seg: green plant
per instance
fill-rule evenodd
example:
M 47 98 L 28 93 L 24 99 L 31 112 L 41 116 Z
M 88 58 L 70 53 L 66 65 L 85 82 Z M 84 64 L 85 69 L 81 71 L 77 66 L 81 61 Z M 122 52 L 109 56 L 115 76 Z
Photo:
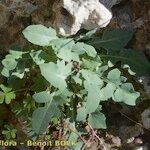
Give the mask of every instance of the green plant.
M 2 91 L 0 91 L 0 104 L 1 104 L 5 101 L 6 104 L 9 104 L 10 103 L 13 98 L 14 100 L 16 96 L 14 91 L 12 91 L 12 88 L 9 88 L 5 86 L 2 84 L 1 83 L 0 88 Z
M 17 130 L 13 127 L 15 126 L 10 125 L 6 125 L 3 127 L 6 129 L 2 131 L 2 133 L 5 137 L 7 140 L 13 139 L 17 138 L 16 137 Z
M 143 52 L 131 49 L 126 46 L 131 39 L 132 39 L 133 33 L 134 32 L 118 29 L 111 31 L 105 31 L 101 38 L 100 38 L 96 36 L 89 40 L 88 43 L 92 45 L 100 51 L 102 49 L 108 50 L 106 54 L 100 54 L 100 57 L 111 61 L 111 62 L 115 63 L 119 61 L 121 61 L 122 65 L 127 64 L 131 67 L 133 71 L 134 71 L 140 76 L 145 75 L 149 75 L 150 73 L 150 64 Z
M 1 74 L 8 79 L 7 84 L 13 82 L 17 77 L 20 82 L 24 79 L 24 83 L 17 87 L 15 87 L 15 92 L 19 95 L 20 91 L 24 93 L 22 97 L 28 97 L 32 96 L 37 103 L 36 108 L 33 113 L 32 118 L 32 134 L 40 135 L 49 132 L 49 124 L 54 125 L 61 124 L 67 124 L 68 129 L 66 129 L 66 133 L 69 133 L 68 140 L 72 139 L 77 140 L 78 136 L 86 133 L 78 130 L 80 124 L 84 123 L 88 124 L 95 129 L 106 129 L 106 118 L 102 111 L 102 105 L 104 101 L 110 101 L 112 100 L 117 103 L 124 103 L 131 106 L 136 106 L 136 100 L 140 97 L 140 93 L 135 90 L 132 84 L 124 74 L 124 70 L 128 70 L 128 75 L 132 76 L 136 74 L 130 70 L 136 71 L 136 64 L 140 65 L 136 62 L 127 60 L 131 57 L 128 54 L 127 58 L 124 53 L 133 53 L 122 50 L 131 38 L 132 34 L 120 30 L 108 32 L 103 35 L 102 39 L 94 35 L 95 31 L 91 31 L 84 35 L 73 38 L 61 38 L 57 36 L 54 29 L 45 27 L 41 25 L 31 25 L 24 30 L 23 33 L 25 38 L 34 45 L 30 45 L 30 49 L 20 50 L 11 50 L 2 62 L 3 66 Z M 32 111 L 35 106 L 30 100 L 29 103 L 24 103 L 23 107 L 28 109 L 28 111 Z M 150 65 L 143 55 L 142 61 L 145 64 L 143 69 L 146 73 Z M 120 66 L 114 65 L 119 59 L 124 65 Z M 117 56 L 110 54 L 112 50 Z M 19 114 L 21 109 L 17 109 L 17 114 Z M 79 148 L 84 143 L 78 143 Z M 118 36 L 122 36 L 123 32 L 123 39 L 118 38 Z M 137 61 L 139 56 L 134 59 Z M 9 84 L 13 87 L 15 85 Z

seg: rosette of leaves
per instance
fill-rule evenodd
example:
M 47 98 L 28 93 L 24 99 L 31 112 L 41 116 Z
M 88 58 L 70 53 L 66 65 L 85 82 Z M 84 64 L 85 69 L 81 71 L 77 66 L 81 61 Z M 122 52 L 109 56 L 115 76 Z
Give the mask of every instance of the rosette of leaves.
M 140 94 L 134 90 L 133 84 L 127 82 L 127 80 L 117 68 L 111 68 L 112 66 L 101 61 L 101 59 L 98 55 L 94 47 L 88 44 L 82 42 L 78 42 L 73 39 L 67 38 L 59 38 L 54 30 L 54 29 L 45 27 L 41 25 L 33 25 L 26 28 L 23 32 L 26 39 L 33 44 L 44 47 L 51 47 L 53 53 L 57 56 L 57 60 L 58 61 L 54 62 L 50 59 L 47 61 L 40 57 L 40 53 L 42 53 L 42 50 L 38 51 L 34 51 L 34 55 L 36 58 L 32 56 L 33 60 L 39 67 L 41 75 L 46 79 L 50 86 L 47 89 L 33 95 L 34 100 L 38 103 L 45 104 L 41 106 L 34 111 L 33 116 L 32 122 L 34 131 L 38 134 L 44 133 L 47 129 L 49 124 L 54 117 L 59 119 L 64 117 L 68 118 L 72 118 L 76 121 L 83 122 L 87 122 L 94 128 L 99 128 L 106 129 L 105 115 L 101 111 L 101 103 L 110 99 L 114 100 L 116 102 L 122 102 L 128 105 L 132 106 L 136 105 L 136 101 Z M 49 53 L 49 48 L 43 52 Z M 67 106 L 67 114 L 65 110 L 64 110 Z
M 95 45 L 92 39 L 91 42 L 83 43 L 84 39 L 88 40 L 91 39 L 94 32 L 87 33 L 79 38 L 69 38 L 59 37 L 56 33 L 54 29 L 46 27 L 42 25 L 31 25 L 24 30 L 23 33 L 24 37 L 32 44 L 32 48 L 24 52 L 20 51 L 18 56 L 9 56 L 13 53 L 8 54 L 2 62 L 3 66 L 2 74 L 9 79 L 10 77 L 15 76 L 21 78 L 28 79 L 31 74 L 30 80 L 33 80 L 33 84 L 30 88 L 33 94 L 32 97 L 38 104 L 38 106 L 33 113 L 32 118 L 32 129 L 37 135 L 42 134 L 47 132 L 49 128 L 49 124 L 56 124 L 64 120 L 73 126 L 73 128 L 76 132 L 80 132 L 76 128 L 76 123 L 87 123 L 96 129 L 106 129 L 106 118 L 102 111 L 102 102 L 112 100 L 117 103 L 124 103 L 131 106 L 136 106 L 136 100 L 140 97 L 140 93 L 136 91 L 133 86 L 124 75 L 122 71 L 114 66 L 112 62 L 116 63 L 111 58 L 110 60 L 104 59 L 104 55 L 99 54 L 96 50 L 99 46 L 109 50 L 114 46 L 117 50 L 128 42 L 127 38 L 131 39 L 127 35 L 123 43 L 117 46 L 112 42 L 120 42 L 117 37 L 117 41 L 105 40 L 111 38 L 108 35 L 103 38 L 102 45 Z M 19 60 L 24 64 L 24 68 L 22 69 L 21 76 L 16 73 L 19 64 Z M 131 69 L 128 65 L 122 67 L 127 68 L 132 77 L 134 74 L 131 70 L 133 65 L 131 65 Z M 68 138 L 77 140 L 77 136 L 72 132 Z M 79 143 L 78 147 L 82 147 L 82 143 Z M 110 47 L 105 45 L 107 43 L 111 45 Z M 96 44 L 98 40 L 96 36 Z M 73 122 L 69 122 L 69 118 Z M 81 132 L 77 135 L 83 134 Z M 12 59 L 8 59 L 12 57 Z

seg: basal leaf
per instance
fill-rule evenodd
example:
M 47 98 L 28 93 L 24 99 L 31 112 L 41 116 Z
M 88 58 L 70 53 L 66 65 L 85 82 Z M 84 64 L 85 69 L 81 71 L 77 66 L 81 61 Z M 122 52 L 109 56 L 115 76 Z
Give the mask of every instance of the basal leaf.
M 20 51 L 10 50 L 8 55 L 6 55 L 5 59 L 2 60 L 2 63 L 4 67 L 1 73 L 2 73 L 2 75 L 6 76 L 4 77 L 9 77 L 10 76 L 10 72 L 9 71 L 13 70 L 17 67 L 18 61 L 18 60 L 22 58 L 22 56 L 25 52 Z
M 118 49 L 125 47 L 131 39 L 133 35 L 133 32 L 130 32 L 125 30 L 119 29 L 115 29 L 117 30 L 109 31 L 104 32 L 103 37 L 102 35 L 102 39 L 101 39 L 97 37 L 98 38 L 92 38 L 94 39 L 89 42 L 89 43 L 98 49 L 102 47 L 106 49 L 116 50 L 120 50 Z
M 98 86 L 96 85 L 91 84 L 85 81 L 84 80 L 84 85 L 85 89 L 89 92 L 88 93 L 86 100 L 86 112 L 87 114 L 90 113 L 94 112 L 98 107 L 98 106 L 100 102 L 100 90 Z
M 3 66 L 8 70 L 14 70 L 15 69 L 17 65 L 17 61 L 13 58 L 12 59 L 11 55 L 9 56 L 8 54 L 4 60 L 2 60 L 2 62 Z
M 118 85 L 122 84 L 121 83 L 121 73 L 118 69 L 114 69 L 112 70 L 108 73 L 107 78 L 112 82 Z
M 124 103 L 132 106 L 136 105 L 136 102 L 137 98 L 141 95 L 140 94 L 139 92 L 135 92 L 132 84 L 130 83 L 125 83 L 123 84 L 122 84 L 121 88 L 118 88 L 114 94 L 114 101 L 119 102 L 124 102 Z
M 54 102 L 50 101 L 45 107 L 41 107 L 36 109 L 33 113 L 32 120 L 32 127 L 35 132 L 39 135 L 40 134 L 44 134 L 42 133 L 46 132 L 47 129 L 50 122 L 53 116 L 54 117 L 60 117 L 61 114 L 59 109 L 57 105 Z
M 57 56 L 63 60 L 68 62 L 75 61 L 79 62 L 80 61 L 79 56 L 77 53 L 70 51 L 72 50 L 67 49 L 63 50 L 64 49 L 61 49 L 58 54 Z
M 86 53 L 87 53 L 87 55 L 92 57 L 96 57 L 97 53 L 94 47 L 90 45 L 80 42 L 78 42 L 73 46 L 72 51 L 79 54 L 80 55 Z
M 100 87 L 101 89 L 103 85 L 103 81 L 98 77 L 98 75 L 93 72 L 92 72 L 88 70 L 81 70 L 82 75 L 85 80 L 84 82 L 84 86 L 88 93 L 86 103 L 86 113 L 90 113 L 94 112 L 97 108 L 100 102 Z
M 32 119 L 32 125 L 33 131 L 39 135 L 40 134 L 44 133 L 47 129 L 49 123 L 53 115 L 51 112 L 51 107 L 40 107 L 42 108 L 38 108 L 33 112 Z
M 84 47 L 86 54 L 87 52 L 87 55 L 92 57 L 96 57 L 97 53 L 94 47 L 90 45 L 86 44 L 84 44 L 83 49 Z
M 53 40 L 51 41 L 51 45 L 53 49 L 54 50 L 56 55 L 63 60 L 69 62 L 72 60 L 80 62 L 79 61 L 79 57 L 78 53 L 73 52 L 72 49 L 73 45 L 75 45 L 75 43 L 73 39 L 68 39 L 58 38 L 60 39 Z
M 104 114 L 100 112 L 94 112 L 96 113 L 89 114 L 89 116 L 88 121 L 91 126 L 96 129 L 106 129 L 106 118 Z
M 22 55 L 26 53 L 27 52 L 18 51 L 14 50 L 10 50 L 9 53 L 13 56 L 11 57 L 17 59 L 22 58 Z
M 83 69 L 80 71 L 83 77 L 86 81 L 87 82 L 90 84 L 96 85 L 99 86 L 100 89 L 103 85 L 103 82 L 96 73 L 89 70 Z
M 37 93 L 33 95 L 33 98 L 36 102 L 41 103 L 47 103 L 51 101 L 52 101 L 52 97 L 53 99 L 52 94 L 49 94 L 48 91 L 42 91 L 44 92 Z
M 84 47 L 84 43 L 78 42 L 74 45 L 73 44 L 72 51 L 79 54 L 80 55 L 84 54 L 85 52 L 84 48 L 82 47 Z
M 41 46 L 48 46 L 50 45 L 50 41 L 54 39 L 55 39 L 59 38 L 56 35 L 56 31 L 50 27 L 48 28 L 42 25 L 31 25 L 27 27 L 23 32 L 24 37 L 30 42 L 33 44 Z
M 143 52 L 130 49 L 122 49 L 121 51 L 117 51 L 117 52 L 110 50 L 108 53 L 108 55 L 100 55 L 101 58 L 105 58 L 106 60 L 106 58 L 110 60 L 114 63 L 118 62 L 119 60 L 124 65 L 126 64 L 130 66 L 131 70 L 132 70 L 140 76 L 143 75 L 150 75 L 150 63 L 146 57 Z
M 105 87 L 100 90 L 100 101 L 105 101 L 113 97 L 114 93 L 116 89 L 116 86 L 114 84 L 108 83 Z
M 96 33 L 97 29 L 98 28 L 91 30 L 86 33 L 79 36 L 80 37 L 76 39 L 78 40 L 87 40 L 91 39 L 94 34 Z
M 54 87 L 58 88 L 62 91 L 63 90 L 67 87 L 66 81 L 65 81 L 68 76 L 69 76 L 71 72 L 72 64 L 67 64 L 66 66 L 64 61 L 60 61 L 62 62 L 57 62 L 57 64 L 51 63 L 53 62 L 47 63 L 40 65 L 40 69 L 42 74 L 45 79 L 51 83 Z
M 85 122 L 86 120 L 87 115 L 86 112 L 86 108 L 84 107 L 80 107 L 77 111 L 77 119 L 76 117 L 77 121 L 80 121 Z
M 86 69 L 88 69 L 92 71 L 97 70 L 97 68 L 99 68 L 101 66 L 102 62 L 95 61 L 91 60 L 83 59 L 82 62 L 81 66 Z
M 68 39 L 60 38 L 58 39 L 52 40 L 50 43 L 50 44 L 55 52 L 57 54 L 58 54 L 60 50 L 64 50 L 65 52 L 66 49 L 71 51 L 72 48 L 74 44 L 75 44 L 73 39 Z

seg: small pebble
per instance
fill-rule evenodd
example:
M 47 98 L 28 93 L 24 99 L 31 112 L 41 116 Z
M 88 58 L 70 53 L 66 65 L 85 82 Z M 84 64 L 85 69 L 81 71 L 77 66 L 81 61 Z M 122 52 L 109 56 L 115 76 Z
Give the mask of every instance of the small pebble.
M 142 146 L 139 146 L 134 149 L 135 150 L 144 150 Z
M 141 138 L 135 138 L 134 142 L 136 145 L 140 145 L 144 143 L 143 142 Z
M 132 138 L 127 139 L 127 144 L 129 144 L 133 142 L 135 138 L 134 137 L 130 137 Z

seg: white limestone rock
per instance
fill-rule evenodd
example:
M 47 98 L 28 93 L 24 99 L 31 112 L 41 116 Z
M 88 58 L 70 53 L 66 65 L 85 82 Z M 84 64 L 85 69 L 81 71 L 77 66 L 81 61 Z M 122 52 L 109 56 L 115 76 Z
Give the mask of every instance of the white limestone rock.
M 112 17 L 112 15 L 111 11 L 104 6 L 99 0 L 59 0 L 61 1 L 56 1 L 53 7 L 53 10 L 55 14 L 55 19 L 53 24 L 54 28 L 58 31 L 58 33 L 64 36 L 68 36 L 76 34 L 81 28 L 83 28 L 89 30 L 96 28 L 102 28 L 108 25 Z

